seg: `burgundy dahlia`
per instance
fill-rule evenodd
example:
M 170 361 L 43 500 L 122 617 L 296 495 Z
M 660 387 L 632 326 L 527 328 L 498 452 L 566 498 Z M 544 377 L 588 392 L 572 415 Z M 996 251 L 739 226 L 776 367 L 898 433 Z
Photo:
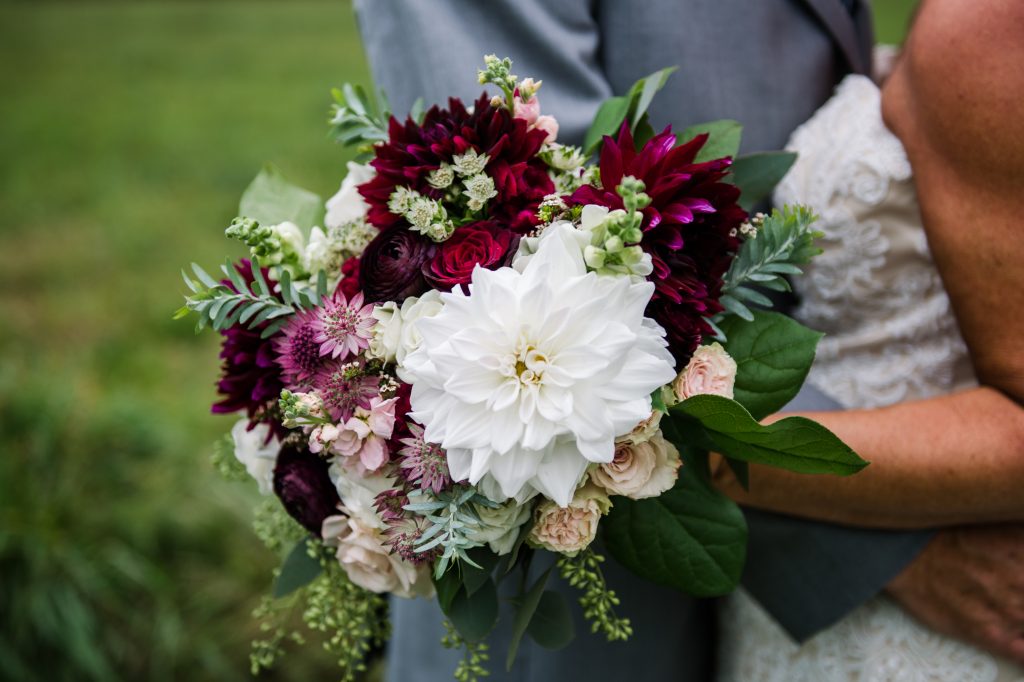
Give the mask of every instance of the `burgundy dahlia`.
M 628 127 L 624 123 L 617 140 L 605 137 L 600 160 L 601 187 L 583 186 L 572 195 L 570 202 L 577 205 L 596 204 L 615 209 L 624 207 L 615 189 L 626 175 L 642 180 L 652 201 L 644 211 L 642 248 L 652 256 L 654 271 L 648 278 L 656 284 L 656 290 L 647 313 L 666 329 L 670 348 L 678 364 L 685 365 L 703 336 L 713 332 L 704 319 L 722 310 L 718 300 L 721 294 L 722 280 L 734 257 L 739 243 L 734 231 L 748 216 L 737 204 L 740 190 L 724 180 L 731 164 L 730 157 L 697 163 L 694 158 L 707 141 L 706 133 L 676 147 L 677 140 L 670 128 L 650 139 L 638 153 Z
M 311 532 L 320 538 L 323 519 L 336 514 L 340 499 L 336 489 L 329 477 L 327 461 L 310 452 L 305 444 L 286 441 L 279 453 L 273 476 L 273 488 L 289 515 Z
M 452 163 L 454 157 L 471 149 L 490 158 L 484 172 L 494 180 L 497 196 L 491 203 L 490 217 L 517 231 L 526 232 L 534 225 L 537 207 L 544 197 L 555 190 L 547 171 L 547 166 L 537 155 L 547 136 L 545 131 L 530 127 L 527 121 L 513 117 L 506 109 L 491 106 L 489 96 L 485 93 L 474 103 L 472 114 L 458 98 L 449 99 L 448 108 L 433 107 L 426 114 L 421 125 L 410 118 L 403 124 L 393 117 L 389 123 L 389 140 L 375 148 L 375 158 L 370 165 L 377 171 L 374 179 L 360 186 L 359 191 L 369 205 L 368 221 L 382 230 L 398 225 L 404 219 L 390 212 L 387 203 L 397 187 L 404 186 L 432 199 L 441 199 L 445 192 L 430 185 L 428 175 L 445 163 Z
M 271 417 L 269 408 L 275 405 L 284 387 L 281 368 L 275 361 L 276 355 L 274 347 L 277 334 L 263 340 L 260 335 L 267 322 L 253 329 L 237 324 L 221 331 L 223 341 L 220 356 L 222 360 L 221 377 L 217 384 L 217 389 L 222 398 L 211 407 L 212 413 L 232 413 L 244 410 L 252 424 L 263 421 L 271 425 L 271 430 L 279 435 L 285 433 L 279 422 Z M 243 260 L 234 266 L 249 285 L 254 281 L 250 261 Z M 268 277 L 268 269 L 262 268 L 264 278 Z M 229 281 L 225 280 L 226 286 L 234 287 Z
M 438 245 L 436 253 L 423 267 L 423 273 L 426 280 L 433 288 L 443 291 L 449 291 L 458 285 L 467 284 L 471 281 L 472 272 L 476 265 L 493 270 L 510 264 L 521 238 L 510 229 L 500 227 L 492 222 L 482 221 L 461 227 L 446 241 Z
M 422 273 L 423 265 L 435 254 L 435 245 L 431 240 L 400 225 L 382 232 L 370 242 L 362 255 L 358 268 L 359 286 L 367 302 L 402 301 L 407 297 L 422 294 L 429 289 Z
M 342 294 L 346 299 L 350 299 L 360 292 L 360 285 L 359 281 L 360 275 L 360 256 L 354 256 L 343 262 L 341 267 L 342 277 L 338 283 L 335 290 L 335 295 Z

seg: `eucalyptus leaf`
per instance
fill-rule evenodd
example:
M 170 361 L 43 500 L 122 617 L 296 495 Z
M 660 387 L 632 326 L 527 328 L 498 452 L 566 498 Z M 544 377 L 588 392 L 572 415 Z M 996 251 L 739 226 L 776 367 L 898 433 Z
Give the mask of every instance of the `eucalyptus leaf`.
M 727 339 L 725 347 L 737 364 L 737 371 L 734 393 L 735 399 L 748 410 L 754 419 L 759 420 L 782 409 L 798 393 L 814 360 L 816 347 L 822 335 L 779 313 L 758 310 L 753 312 L 754 319 L 749 323 L 733 317 L 726 318 L 719 323 Z
M 445 615 L 449 615 L 453 601 L 461 589 L 462 584 L 457 570 L 452 569 L 447 571 L 439 578 L 434 578 L 434 583 L 437 595 L 438 604 Z
M 750 211 L 758 204 L 769 197 L 774 188 L 786 174 L 797 158 L 797 154 L 792 152 L 758 152 L 736 158 L 731 167 L 732 181 L 741 191 L 739 203 L 744 209 Z
M 448 616 L 462 637 L 469 641 L 479 641 L 486 637 L 494 627 L 497 621 L 499 610 L 498 596 L 494 580 L 488 580 L 471 596 L 463 589 L 459 590 L 452 601 Z
M 277 168 L 268 163 L 244 191 L 239 208 L 239 215 L 254 219 L 265 225 L 275 225 L 289 220 L 307 233 L 315 225 L 321 223 L 324 212 L 323 204 L 319 196 L 288 182 Z
M 708 140 L 695 157 L 695 162 L 703 162 L 728 157 L 735 157 L 739 150 L 743 129 L 741 124 L 735 120 L 723 119 L 687 127 L 679 139 L 684 142 L 692 139 L 698 135 L 705 133 L 709 135 Z
M 747 527 L 742 512 L 732 500 L 713 489 L 690 467 L 683 466 L 675 487 L 658 497 L 635 501 L 627 498 L 616 498 L 615 505 L 601 524 L 606 547 L 619 562 L 641 577 L 695 596 L 707 597 L 727 594 L 738 585 L 746 554 Z
M 558 650 L 568 645 L 575 638 L 575 627 L 570 607 L 563 594 L 550 590 L 545 590 L 541 596 L 535 612 L 528 625 L 527 632 L 532 640 L 545 649 Z
M 307 547 L 309 540 L 304 538 L 296 544 L 286 557 L 282 565 L 273 587 L 273 596 L 279 599 L 308 584 L 321 574 L 322 567 L 319 561 L 309 555 Z
M 823 425 L 802 417 L 791 417 L 766 425 L 759 424 L 739 402 L 716 395 L 696 395 L 673 406 L 663 420 L 676 421 L 690 419 L 699 422 L 716 451 L 732 458 L 782 468 L 799 473 L 849 475 L 858 472 L 868 464 Z

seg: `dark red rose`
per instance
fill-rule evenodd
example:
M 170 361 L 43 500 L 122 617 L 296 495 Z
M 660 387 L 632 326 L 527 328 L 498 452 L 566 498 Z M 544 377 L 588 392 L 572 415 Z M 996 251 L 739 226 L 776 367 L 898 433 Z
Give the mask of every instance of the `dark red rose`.
M 490 222 L 483 221 L 465 226 L 456 230 L 450 238 L 438 246 L 435 255 L 423 266 L 423 273 L 426 280 L 432 287 L 444 291 L 449 291 L 456 286 L 469 283 L 474 267 L 478 265 L 492 270 L 509 264 L 518 246 L 520 237 L 510 230 L 498 226 Z
M 627 125 L 623 125 L 617 140 L 605 137 L 600 160 L 601 187 L 583 186 L 572 195 L 570 203 L 579 205 L 596 204 L 613 209 L 623 208 L 621 199 L 615 190 L 625 175 L 642 179 L 652 202 L 644 211 L 642 248 L 651 255 L 654 271 L 648 278 L 657 286 L 647 313 L 666 329 L 670 349 L 678 364 L 685 365 L 704 335 L 713 333 L 705 318 L 722 310 L 719 300 L 723 277 L 735 256 L 739 241 L 733 232 L 748 216 L 737 204 L 740 192 L 734 185 L 724 181 L 731 164 L 729 157 L 697 163 L 694 158 L 707 141 L 707 135 L 700 135 L 678 146 L 670 128 L 650 139 L 638 153 Z
M 360 292 L 360 282 L 359 278 L 360 268 L 360 256 L 354 256 L 343 262 L 341 270 L 342 277 L 335 290 L 335 296 L 339 293 L 344 295 L 347 300 L 351 300 L 356 294 Z
M 273 476 L 273 488 L 289 515 L 313 534 L 320 537 L 322 524 L 327 517 L 338 514 L 339 496 L 329 476 L 327 461 L 310 452 L 305 444 L 286 441 L 279 453 Z
M 359 265 L 359 285 L 367 302 L 403 301 L 407 297 L 422 294 L 429 289 L 422 272 L 423 265 L 433 256 L 436 249 L 433 241 L 400 225 L 382 232 L 368 245 L 361 257 Z

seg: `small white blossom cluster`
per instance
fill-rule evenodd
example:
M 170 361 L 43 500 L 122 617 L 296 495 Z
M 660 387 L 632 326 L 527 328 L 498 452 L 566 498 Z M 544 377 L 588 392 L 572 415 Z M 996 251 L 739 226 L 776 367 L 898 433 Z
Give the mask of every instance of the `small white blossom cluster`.
M 730 232 L 730 236 L 735 237 L 739 235 L 749 239 L 755 239 L 759 231 L 762 227 L 767 217 L 763 212 L 758 212 L 754 217 L 740 225 L 738 229 L 734 227 Z
M 425 197 L 413 190 L 400 186 L 392 194 L 389 200 L 388 207 L 392 213 L 403 216 L 409 223 L 412 230 L 425 235 L 437 243 L 447 240 L 455 230 L 454 224 L 449 218 L 446 210 L 441 202 Z

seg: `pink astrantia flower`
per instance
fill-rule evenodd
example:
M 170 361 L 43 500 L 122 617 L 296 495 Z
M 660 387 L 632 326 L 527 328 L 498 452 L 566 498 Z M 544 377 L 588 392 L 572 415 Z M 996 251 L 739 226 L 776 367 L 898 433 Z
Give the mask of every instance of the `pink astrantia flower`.
M 313 379 L 313 386 L 321 397 L 325 407 L 332 420 L 343 422 L 351 418 L 358 407 L 369 409 L 371 405 L 371 399 L 379 395 L 379 381 L 377 377 L 366 374 L 362 367 L 356 362 L 346 364 L 335 361 L 324 365 Z
M 313 309 L 299 312 L 292 316 L 282 330 L 283 334 L 275 339 L 274 348 L 277 354 L 276 363 L 282 370 L 282 375 L 288 387 L 297 388 L 305 386 L 321 366 L 321 344 L 315 339 L 322 331 L 322 325 L 317 310 Z
M 320 344 L 319 351 L 320 356 L 329 355 L 333 358 L 342 360 L 351 355 L 357 355 L 368 347 L 376 321 L 372 316 L 373 304 L 363 304 L 363 295 L 358 293 L 348 301 L 343 294 L 337 293 L 334 298 L 325 298 L 318 312 L 320 325 L 313 339 Z
M 409 422 L 408 427 L 411 436 L 400 440 L 404 447 L 399 452 L 401 458 L 399 473 L 408 483 L 418 483 L 422 490 L 430 490 L 437 494 L 449 487 L 452 483 L 445 452 L 439 445 L 425 442 L 423 438 L 423 428 L 417 424 Z

